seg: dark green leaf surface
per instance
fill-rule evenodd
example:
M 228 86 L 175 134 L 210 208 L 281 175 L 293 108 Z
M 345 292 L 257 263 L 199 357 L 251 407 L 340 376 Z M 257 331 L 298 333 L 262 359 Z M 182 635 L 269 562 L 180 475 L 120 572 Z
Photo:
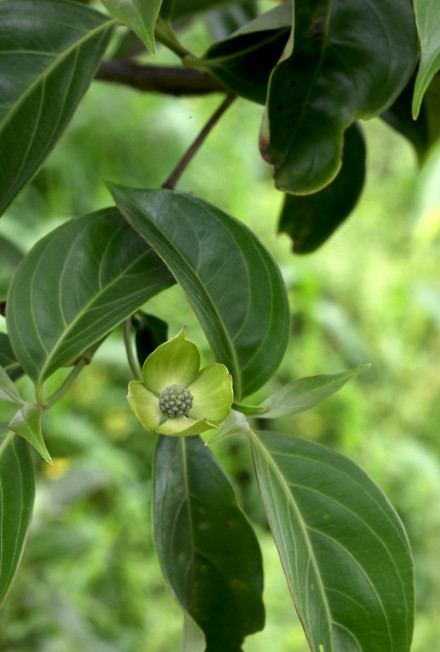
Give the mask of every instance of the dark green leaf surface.
M 268 252 L 246 226 L 201 199 L 182 193 L 165 190 L 145 191 L 109 185 L 115 200 L 129 222 L 149 243 L 165 261 L 184 290 L 203 327 L 218 362 L 223 363 L 233 376 L 235 399 L 239 401 L 243 396 L 251 394 L 264 384 L 277 368 L 283 356 L 287 344 L 290 320 L 286 292 L 278 267 Z
M 155 461 L 154 496 L 153 512 L 155 541 L 159 559 L 166 582 L 179 603 L 192 617 L 203 631 L 207 640 L 206 652 L 239 652 L 245 636 L 261 629 L 264 624 L 264 609 L 261 598 L 263 584 L 261 555 L 255 534 L 237 503 L 232 486 L 216 460 L 197 435 L 185 438 L 162 437 L 158 445 Z
M 208 72 L 230 90 L 245 98 L 262 104 L 266 103 L 267 88 L 271 72 L 281 56 L 290 33 L 291 11 L 287 3 L 268 12 L 248 23 L 228 38 L 211 46 L 202 58 L 196 59 L 189 58 L 185 60 L 185 64 Z
M 440 3 L 436 0 L 414 0 L 414 7 L 421 50 L 419 66 L 415 85 L 412 109 L 413 117 L 416 118 L 419 113 L 423 97 L 433 77 L 440 68 Z
M 17 361 L 10 345 L 9 339 L 7 335 L 3 333 L 0 333 L 0 364 L 10 377 L 13 381 L 17 380 L 23 373 L 22 369 Z
M 261 418 L 276 418 L 305 411 L 313 407 L 333 394 L 343 387 L 346 383 L 369 369 L 371 365 L 367 364 L 349 371 L 336 374 L 323 375 L 301 378 L 285 386 L 265 400 L 260 407 L 265 407 L 267 411 L 258 415 Z
M 138 312 L 133 318 L 133 322 L 135 329 L 135 337 L 137 358 L 141 367 L 148 356 L 160 345 L 167 341 L 168 337 L 168 324 L 164 321 L 156 316 L 147 314 L 143 312 Z
M 412 638 L 414 603 L 414 580 L 412 559 L 406 534 L 399 518 L 383 493 L 363 471 L 347 458 L 316 444 L 273 433 L 258 433 L 250 435 L 255 466 L 262 498 L 296 608 L 313 652 L 408 652 Z
M 386 122 L 398 132 L 404 136 L 413 146 L 417 154 L 419 161 L 422 162 L 428 151 L 431 139 L 430 137 L 428 119 L 425 103 L 422 103 L 418 117 L 416 121 L 412 118 L 412 102 L 414 87 L 414 79 L 412 78 L 410 82 L 405 88 L 391 107 L 380 116 Z
M 271 77 L 268 101 L 268 112 L 261 131 L 261 149 L 263 156 L 275 166 L 276 187 L 294 194 L 306 194 L 320 190 L 334 179 L 340 168 L 344 131 L 358 118 L 370 118 L 383 112 L 391 105 L 406 85 L 416 64 L 417 46 L 415 22 L 410 0 L 350 0 L 297 0 L 295 42 L 292 55 L 279 64 Z
M 174 280 L 168 270 L 145 242 L 126 222 L 115 208 L 108 208 L 65 223 L 53 231 L 35 245 L 18 269 L 10 288 L 7 310 L 7 321 L 11 344 L 18 360 L 32 380 L 40 384 L 55 370 L 82 353 L 131 314 L 153 295 L 173 284 Z
M 8 424 L 8 428 L 28 441 L 33 446 L 46 462 L 52 465 L 52 460 L 43 438 L 41 427 L 41 417 L 43 409 L 39 404 L 25 403 L 14 416 Z
M 155 54 L 156 50 L 154 34 L 154 28 L 161 4 L 161 0 L 101 0 L 107 8 L 115 17 L 134 31 L 145 44 L 149 51 Z
M 345 139 L 342 166 L 336 178 L 327 186 L 318 192 L 308 195 L 290 195 L 286 194 L 280 218 L 279 231 L 287 233 L 293 239 L 293 251 L 299 254 L 310 253 L 323 244 L 352 211 L 360 196 L 364 184 L 366 151 L 364 140 L 360 127 L 355 123 L 345 132 Z
M 78 3 L 65 0 L 10 0 L 0 3 L 0 215 L 19 191 L 33 176 L 50 152 L 63 132 L 86 91 L 103 55 L 110 36 L 114 21 Z
M 28 444 L 20 437 L 10 433 L 0 438 L 0 600 L 0 606 L 4 602 L 16 574 L 21 558 L 31 520 L 35 493 L 34 472 Z

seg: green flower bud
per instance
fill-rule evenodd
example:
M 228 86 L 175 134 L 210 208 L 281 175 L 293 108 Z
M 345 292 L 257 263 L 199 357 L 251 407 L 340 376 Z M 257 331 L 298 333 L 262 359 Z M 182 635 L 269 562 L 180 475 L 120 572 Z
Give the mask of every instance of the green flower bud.
M 213 428 L 218 428 L 230 412 L 233 399 L 232 378 L 223 364 L 211 364 L 200 371 L 200 354 L 195 344 L 185 338 L 185 329 L 182 329 L 176 337 L 161 345 L 146 359 L 142 371 L 143 381 L 130 381 L 129 386 L 128 401 L 134 413 L 147 431 L 180 436 L 194 435 Z

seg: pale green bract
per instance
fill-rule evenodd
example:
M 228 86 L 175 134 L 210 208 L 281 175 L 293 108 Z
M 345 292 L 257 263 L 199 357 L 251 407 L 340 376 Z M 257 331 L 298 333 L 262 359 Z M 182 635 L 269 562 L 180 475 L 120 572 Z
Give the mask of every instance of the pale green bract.
M 232 378 L 225 366 L 217 363 L 209 365 L 200 370 L 200 354 L 196 345 L 185 337 L 184 327 L 177 336 L 161 345 L 147 357 L 142 369 L 142 381 L 134 380 L 129 383 L 127 397 L 131 408 L 146 431 L 175 436 L 186 436 L 199 434 L 207 430 L 219 427 L 229 414 L 233 399 Z

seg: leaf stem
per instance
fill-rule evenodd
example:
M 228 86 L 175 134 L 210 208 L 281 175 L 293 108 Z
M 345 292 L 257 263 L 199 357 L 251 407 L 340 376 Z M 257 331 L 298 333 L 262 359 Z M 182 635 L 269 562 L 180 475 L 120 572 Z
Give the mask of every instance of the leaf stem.
M 192 55 L 179 41 L 171 25 L 168 21 L 165 21 L 159 17 L 156 23 L 155 32 L 155 36 L 158 41 L 167 47 L 178 56 L 181 58 L 188 56 Z
M 171 174 L 162 186 L 165 189 L 174 189 L 184 171 L 207 137 L 210 132 L 219 120 L 236 98 L 235 94 L 228 94 L 225 99 L 208 121 L 188 149 Z
M 55 404 L 59 400 L 60 400 L 71 386 L 88 361 L 87 359 L 83 357 L 76 364 L 69 375 L 63 383 L 51 396 L 46 399 L 44 399 L 42 404 L 40 400 L 38 401 L 43 407 L 48 408 Z
M 123 333 L 124 331 L 124 340 L 127 358 L 128 363 L 133 374 L 136 380 L 143 380 L 142 374 L 138 363 L 135 358 L 132 346 L 131 337 L 131 317 L 124 321 Z

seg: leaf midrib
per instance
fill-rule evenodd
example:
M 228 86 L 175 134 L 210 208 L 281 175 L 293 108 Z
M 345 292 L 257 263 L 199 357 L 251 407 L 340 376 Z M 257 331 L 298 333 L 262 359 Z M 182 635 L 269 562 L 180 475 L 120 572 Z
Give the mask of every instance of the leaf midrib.
M 269 464 L 273 469 L 279 480 L 288 502 L 292 507 L 297 516 L 301 529 L 309 554 L 312 563 L 314 568 L 326 614 L 331 643 L 331 652 L 335 652 L 333 634 L 331 624 L 333 621 L 319 570 L 318 564 L 314 553 L 313 548 L 307 535 L 307 527 L 300 511 L 284 477 L 272 456 L 253 430 L 249 430 L 248 436 L 250 437 L 252 443 L 258 447 Z
M 44 381 L 46 371 L 55 357 L 58 349 L 67 338 L 69 334 L 88 310 L 90 310 L 91 306 L 116 283 L 123 277 L 127 275 L 128 271 L 139 262 L 139 260 L 148 253 L 148 251 L 141 254 L 141 255 L 132 261 L 128 267 L 127 267 L 107 285 L 99 290 L 93 297 L 93 299 L 86 303 L 76 316 L 70 323 L 67 328 L 63 331 L 52 347 L 46 358 L 45 362 L 41 368 L 38 376 L 37 383 L 40 384 Z

